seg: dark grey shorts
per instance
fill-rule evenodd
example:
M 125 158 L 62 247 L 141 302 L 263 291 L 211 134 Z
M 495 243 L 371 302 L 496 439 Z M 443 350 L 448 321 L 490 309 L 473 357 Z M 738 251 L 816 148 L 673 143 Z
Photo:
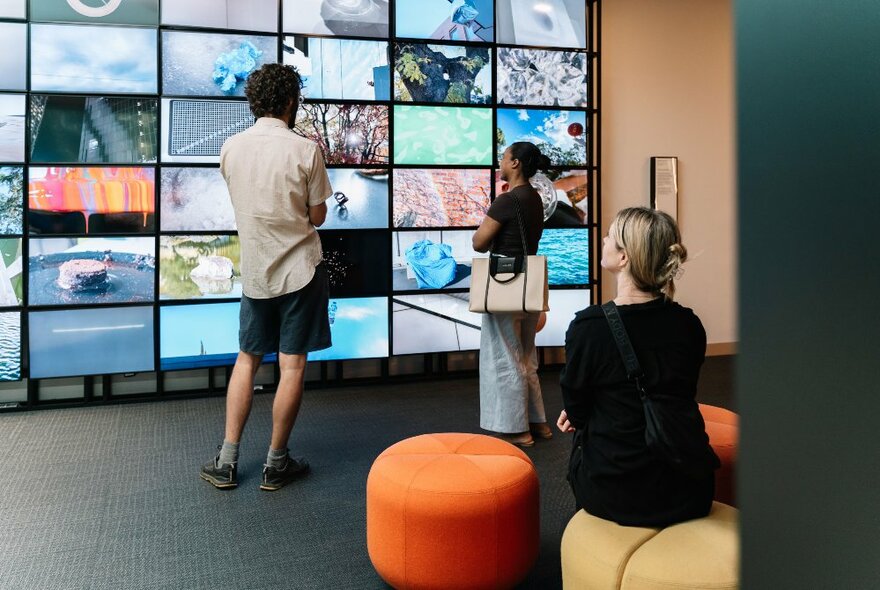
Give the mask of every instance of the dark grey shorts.
M 241 351 L 257 355 L 279 352 L 286 354 L 303 354 L 331 347 L 331 335 L 328 315 L 329 295 L 329 283 L 327 271 L 323 264 L 319 264 L 311 281 L 300 290 L 270 299 L 253 299 L 243 295 L 241 300 L 239 342 Z

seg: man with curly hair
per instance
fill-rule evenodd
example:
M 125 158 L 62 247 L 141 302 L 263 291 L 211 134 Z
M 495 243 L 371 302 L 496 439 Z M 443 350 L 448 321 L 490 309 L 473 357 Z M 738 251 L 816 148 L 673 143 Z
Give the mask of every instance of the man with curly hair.
M 303 458 L 291 458 L 286 447 L 302 401 L 307 353 L 331 347 L 328 307 L 329 288 L 327 270 L 323 267 L 321 242 L 316 229 L 325 221 L 327 210 L 325 200 L 333 193 L 319 146 L 292 133 L 301 94 L 301 78 L 293 67 L 268 63 L 248 76 L 245 92 L 256 121 L 252 127 L 227 139 L 220 153 L 220 167 L 231 195 L 241 247 L 242 297 L 240 314 L 239 353 L 227 388 L 225 438 L 217 456 L 201 468 L 200 476 L 219 489 L 236 488 L 239 442 L 252 405 L 255 374 L 265 354 L 277 352 L 281 376 L 272 408 L 273 426 L 268 455 L 263 469 L 260 490 L 275 491 L 308 472 L 310 466 Z

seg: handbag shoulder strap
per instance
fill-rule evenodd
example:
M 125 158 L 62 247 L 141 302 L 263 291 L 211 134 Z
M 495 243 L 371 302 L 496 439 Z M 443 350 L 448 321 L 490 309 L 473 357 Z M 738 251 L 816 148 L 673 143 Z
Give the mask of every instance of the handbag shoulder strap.
M 519 227 L 523 251 L 523 256 L 526 257 L 528 256 L 528 250 L 526 236 L 524 228 L 524 222 L 518 197 L 511 192 L 510 195 L 513 198 L 516 210 L 517 215 L 517 219 Z
M 609 301 L 601 306 L 609 325 L 613 336 L 624 363 L 628 378 L 635 381 L 637 386 L 640 391 L 644 391 L 641 384 L 641 380 L 643 373 L 637 357 L 627 333 L 618 309 L 614 301 Z

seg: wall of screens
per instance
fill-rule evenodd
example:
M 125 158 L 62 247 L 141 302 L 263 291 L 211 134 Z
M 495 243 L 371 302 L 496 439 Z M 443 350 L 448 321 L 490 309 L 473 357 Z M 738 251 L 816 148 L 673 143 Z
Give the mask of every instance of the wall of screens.
M 505 147 L 518 140 L 534 141 L 554 162 L 541 178 L 552 211 L 539 251 L 550 259 L 551 311 L 539 345 L 561 346 L 569 319 L 593 300 L 597 285 L 593 244 L 598 216 L 597 174 L 594 28 L 598 20 L 596 3 L 571 0 L 162 0 L 0 0 L 0 381 L 204 368 L 232 364 L 235 356 L 240 284 L 240 248 L 226 186 L 218 170 L 219 150 L 226 138 L 254 124 L 242 91 L 248 74 L 265 62 L 294 64 L 305 78 L 304 97 L 293 132 L 321 145 L 334 189 L 326 225 L 320 231 L 331 280 L 333 348 L 313 355 L 310 360 L 345 360 L 478 349 L 480 318 L 467 310 L 472 235 L 493 199 L 506 188 L 494 168 Z M 443 276 L 424 272 L 425 260 L 440 253 L 449 271 Z

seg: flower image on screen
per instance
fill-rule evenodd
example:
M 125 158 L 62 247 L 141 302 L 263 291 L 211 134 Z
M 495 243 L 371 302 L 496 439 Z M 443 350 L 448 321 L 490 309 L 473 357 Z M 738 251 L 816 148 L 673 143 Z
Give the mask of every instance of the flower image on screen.
M 223 143 L 230 137 L 253 126 L 254 118 L 246 101 L 218 100 L 188 100 L 163 98 L 161 128 L 163 140 L 162 162 L 203 163 L 212 163 L 219 164 L 219 156 Z
M 162 8 L 162 25 L 169 25 L 268 32 L 278 32 L 278 0 L 186 0 L 184 1 L 164 2 Z
M 433 39 L 476 42 L 492 42 L 494 38 L 494 0 L 396 0 L 396 36 L 404 38 Z
M 160 270 L 159 288 L 161 299 L 241 298 L 242 293 L 240 261 L 241 263 L 240 244 L 238 236 L 221 235 L 178 235 L 178 236 L 160 236 L 159 266 Z
M 22 240 L 18 238 L 0 238 L 0 307 L 18 306 L 22 304 L 23 277 Z
M 396 43 L 394 47 L 394 97 L 395 101 L 414 102 L 489 104 L 492 98 L 492 68 L 491 49 L 485 47 L 434 45 L 419 43 Z
M 23 162 L 25 153 L 25 95 L 6 95 L 0 94 L 0 162 Z
M 574 107 L 588 107 L 587 87 L 589 60 L 587 53 L 574 51 L 554 51 L 534 49 L 502 47 L 498 49 L 498 65 L 497 84 L 499 104 Z
M 385 168 L 372 168 L 350 169 L 332 168 L 327 170 L 330 181 L 334 191 L 330 199 L 326 201 L 328 211 L 325 223 L 321 226 L 321 230 L 336 229 L 355 229 L 388 228 L 388 222 L 389 170 Z
M 30 29 L 31 61 L 31 89 L 35 91 L 131 93 L 157 93 L 157 34 L 155 29 L 149 29 L 78 25 L 58 25 L 32 24 Z
M 388 299 L 384 297 L 331 299 L 329 303 L 328 312 L 333 345 L 327 349 L 308 353 L 308 361 L 320 361 L 377 358 L 387 357 L 389 353 L 388 314 Z
M 582 111 L 572 111 L 525 109 L 497 109 L 497 128 L 496 138 L 499 162 L 502 157 L 505 149 L 515 142 L 526 141 L 533 143 L 549 158 L 554 166 L 572 166 L 585 165 L 587 158 L 587 146 L 586 113 Z
M 539 244 L 538 255 L 547 256 L 548 274 L 548 281 L 550 285 L 582 285 L 590 283 L 590 276 L 589 261 L 590 257 L 589 244 L 589 231 L 585 229 L 545 229 Z
M 36 379 L 72 376 L 154 371 L 155 366 L 154 345 L 153 307 L 149 306 L 64 310 L 29 312 L 29 343 L 30 377 Z
M 144 233 L 154 231 L 155 187 L 155 170 L 151 168 L 119 167 L 93 167 L 83 168 L 53 167 L 49 168 L 31 167 L 29 174 L 28 203 L 30 233 L 56 234 Z
M 93 304 L 151 302 L 155 299 L 155 242 L 153 238 L 32 238 L 29 242 L 29 255 L 28 268 L 30 305 L 88 305 Z
M 31 95 L 30 112 L 31 161 L 35 163 L 94 163 L 133 164 L 156 162 L 158 101 L 150 98 L 120 98 Z
M 582 227 L 588 224 L 589 218 L 589 209 L 588 174 L 586 170 L 563 170 L 553 169 L 539 172 L 529 180 L 545 201 L 545 228 Z M 495 171 L 495 190 L 497 195 L 507 192 L 509 188 L 509 184 L 501 180 L 500 171 Z M 545 189 L 551 191 L 550 199 L 543 193 Z M 548 200 L 553 201 L 548 204 Z
M 480 346 L 481 315 L 469 311 L 468 293 L 397 295 L 392 298 L 393 346 L 393 355 L 457 351 L 478 350 Z
M 21 379 L 21 314 L 17 312 L 0 312 L 0 381 L 17 381 Z
M 283 51 L 283 63 L 295 67 L 303 79 L 303 97 L 317 99 L 390 100 L 390 71 L 388 55 L 388 42 L 376 41 L 289 36 L 284 38 Z
M 544 327 L 536 336 L 536 346 L 564 346 L 566 332 L 576 313 L 584 309 L 591 304 L 591 291 L 586 289 L 551 289 L 549 293 L 549 310 L 546 314 L 546 322 Z
M 289 33 L 367 37 L 388 37 L 389 5 L 388 0 L 283 0 L 283 32 Z
M 446 230 L 444 231 L 428 231 L 394 232 L 392 239 L 392 278 L 394 291 L 411 291 L 431 289 L 467 289 L 470 285 L 472 258 L 489 255 L 475 252 L 472 247 L 473 230 Z
M 23 230 L 23 204 L 24 168 L 16 166 L 0 166 L 0 236 L 21 234 Z
M 168 31 L 162 31 L 162 69 L 163 95 L 201 96 L 244 96 L 245 82 L 250 73 L 267 63 L 277 62 L 277 37 L 269 36 Z
M 393 220 L 395 227 L 459 227 L 478 226 L 484 218 L 490 204 L 490 179 L 491 171 L 474 169 L 423 169 L 395 168 L 394 173 Z
M 234 231 L 236 227 L 233 208 L 227 185 L 218 168 L 186 167 L 162 167 L 161 174 L 160 218 L 162 231 Z
M 321 229 L 320 233 L 323 253 L 323 263 L 328 271 L 331 297 L 354 297 L 386 294 L 388 289 L 389 269 L 382 261 L 382 253 L 389 251 L 388 234 L 383 231 L 338 231 Z
M 26 90 L 27 82 L 26 69 L 27 27 L 26 23 L 0 23 L 0 90 L 13 90 L 22 91 Z
M 294 133 L 318 144 L 322 151 L 327 164 L 388 164 L 388 107 L 377 105 L 351 104 L 342 105 L 330 104 L 301 104 L 298 110 Z
M 26 19 L 26 0 L 0 0 L 0 18 Z
M 498 0 L 496 8 L 497 42 L 507 44 L 535 46 L 586 48 L 586 4 L 581 0 Z
M 30 0 L 30 18 L 35 21 L 50 21 L 117 24 L 136 25 L 158 25 L 159 17 L 159 0 Z M 166 0 L 164 10 L 173 3 Z
M 492 109 L 485 108 L 437 107 L 394 105 L 394 163 L 399 164 L 428 165 L 492 165 Z

